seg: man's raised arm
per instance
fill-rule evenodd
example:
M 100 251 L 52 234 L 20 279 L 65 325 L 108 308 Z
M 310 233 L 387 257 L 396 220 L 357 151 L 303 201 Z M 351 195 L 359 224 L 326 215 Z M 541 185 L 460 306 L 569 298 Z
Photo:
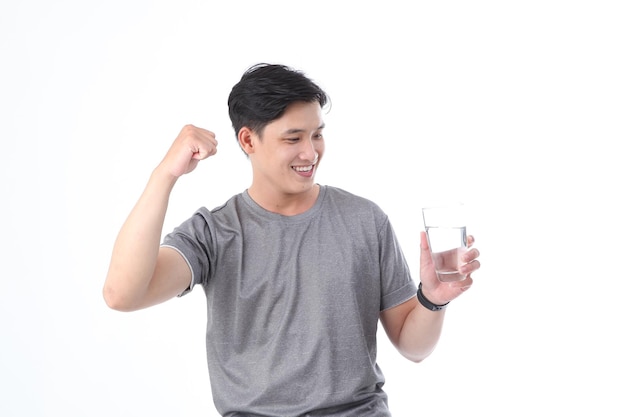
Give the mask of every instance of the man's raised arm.
M 103 290 L 104 299 L 109 307 L 121 311 L 132 311 L 160 303 L 181 293 L 190 285 L 191 271 L 181 255 L 171 248 L 160 248 L 161 235 L 171 191 L 179 177 L 194 170 L 199 161 L 215 154 L 217 150 L 217 142 L 212 132 L 188 124 L 181 131 L 164 158 L 153 172 L 142 194 L 121 228 L 114 245 L 109 268 Z

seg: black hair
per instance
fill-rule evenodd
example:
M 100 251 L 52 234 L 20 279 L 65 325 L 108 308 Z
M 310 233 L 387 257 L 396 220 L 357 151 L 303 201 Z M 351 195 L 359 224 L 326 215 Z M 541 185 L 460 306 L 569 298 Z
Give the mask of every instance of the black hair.
M 323 109 L 330 100 L 326 93 L 315 83 L 302 72 L 283 65 L 260 63 L 249 68 L 243 75 L 241 79 L 232 89 L 228 99 L 229 114 L 236 136 L 241 128 L 247 127 L 261 136 L 266 125 L 282 116 L 288 106 L 295 102 L 318 102 Z

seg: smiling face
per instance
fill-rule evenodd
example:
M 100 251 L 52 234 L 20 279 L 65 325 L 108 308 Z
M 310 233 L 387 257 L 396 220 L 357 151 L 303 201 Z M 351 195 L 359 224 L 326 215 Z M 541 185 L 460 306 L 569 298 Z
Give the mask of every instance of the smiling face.
M 315 203 L 319 190 L 314 181 L 315 174 L 324 153 L 323 123 L 320 104 L 316 102 L 296 102 L 289 105 L 281 117 L 267 124 L 260 135 L 247 128 L 241 128 L 238 137 L 242 148 L 249 156 L 253 170 L 253 182 L 248 191 L 252 198 L 263 207 L 274 212 L 293 214 L 307 210 Z

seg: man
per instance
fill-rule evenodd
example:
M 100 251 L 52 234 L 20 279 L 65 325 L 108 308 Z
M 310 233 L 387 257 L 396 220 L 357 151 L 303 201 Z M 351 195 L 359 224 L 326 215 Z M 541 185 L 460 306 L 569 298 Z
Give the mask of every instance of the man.
M 186 293 L 201 284 L 207 297 L 207 357 L 213 397 L 217 409 L 223 416 L 390 416 L 383 386 L 384 378 L 376 362 L 376 333 L 379 319 L 393 344 L 407 358 L 418 363 L 432 352 L 439 338 L 444 318 L 444 306 L 472 285 L 471 273 L 479 268 L 477 249 L 469 249 L 462 270 L 468 278 L 455 283 L 441 283 L 436 276 L 424 232 L 421 237 L 420 290 L 414 283 L 387 216 L 373 202 L 333 187 L 316 184 L 314 178 L 324 154 L 322 110 L 328 102 L 326 94 L 302 73 L 280 65 L 261 64 L 250 68 L 233 88 L 229 97 L 229 112 L 239 144 L 251 162 L 253 173 L 250 187 L 213 210 L 202 208 L 159 242 L 171 190 L 181 176 L 192 171 L 199 161 L 216 154 L 217 140 L 212 132 L 192 126 L 184 127 L 165 156 L 153 172 L 144 191 L 123 226 L 116 241 L 104 289 L 104 298 L 110 307 L 124 312 L 144 308 Z

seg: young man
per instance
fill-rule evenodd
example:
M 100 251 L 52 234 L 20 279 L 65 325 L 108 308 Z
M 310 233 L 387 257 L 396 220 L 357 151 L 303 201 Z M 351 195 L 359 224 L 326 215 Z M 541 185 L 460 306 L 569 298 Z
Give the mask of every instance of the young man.
M 208 313 L 206 344 L 211 385 L 216 408 L 223 416 L 390 416 L 383 386 L 384 378 L 376 362 L 376 338 L 378 319 L 398 351 L 416 363 L 430 355 L 440 336 L 446 304 L 472 285 L 471 273 L 479 268 L 477 249 L 468 250 L 463 268 L 468 278 L 455 283 L 441 283 L 436 276 L 424 232 L 421 237 L 420 290 L 415 285 L 387 216 L 372 202 L 337 188 L 316 184 L 314 178 L 324 154 L 322 110 L 327 103 L 327 95 L 302 73 L 280 65 L 261 64 L 250 68 L 233 88 L 229 98 L 229 112 L 240 147 L 251 161 L 253 176 L 250 187 L 213 210 L 202 208 L 159 242 L 170 193 L 178 178 L 194 169 L 198 162 L 215 154 L 217 142 L 213 133 L 197 127 L 185 126 L 160 164 L 154 170 L 145 189 L 122 228 L 115 243 L 103 294 L 109 307 L 123 311 L 141 309 L 184 294 L 199 284 L 206 293 Z

